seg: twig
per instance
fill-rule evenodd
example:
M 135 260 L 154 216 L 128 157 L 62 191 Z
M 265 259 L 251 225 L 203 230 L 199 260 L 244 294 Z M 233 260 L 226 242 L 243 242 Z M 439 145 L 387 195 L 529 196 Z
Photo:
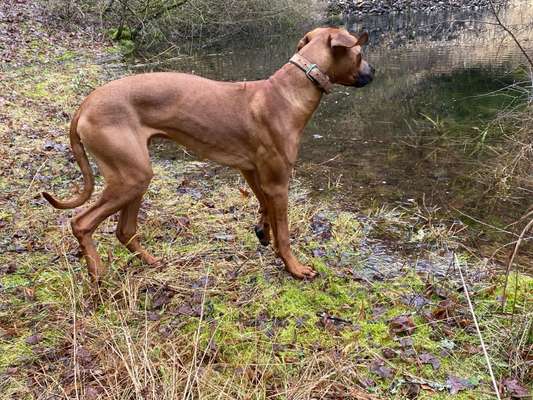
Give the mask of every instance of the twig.
M 519 236 L 514 233 L 510 231 L 500 228 L 480 220 L 470 215 L 469 215 L 454 207 L 450 207 L 453 209 L 464 216 L 474 221 L 483 225 L 491 228 L 500 232 L 508 234 L 512 236 Z
M 154 67 L 166 63 L 184 59 L 188 58 L 192 58 L 192 56 L 186 56 L 180 55 L 182 56 L 178 56 L 152 62 L 139 64 L 134 64 L 130 66 L 130 68 L 135 69 L 142 69 L 150 67 Z
M 476 330 L 479 337 L 481 346 L 484 354 L 487 365 L 492 381 L 497 399 L 501 400 L 496 379 L 493 372 L 489 356 L 481 333 L 472 303 L 469 294 L 467 286 L 463 275 L 461 266 L 456 254 L 454 252 L 454 263 L 458 268 L 458 269 L 470 311 L 472 315 Z
M 506 25 L 504 25 L 500 18 L 492 0 L 489 0 L 489 3 L 497 22 L 504 31 L 508 33 L 516 44 L 527 60 L 532 68 L 533 68 L 533 61 L 530 57 L 529 55 L 522 46 L 514 34 Z
M 521 232 L 516 242 L 506 267 L 505 282 L 503 290 L 502 299 L 502 309 L 505 305 L 506 301 L 506 295 L 509 276 L 512 265 L 517 254 L 520 246 L 524 238 L 527 233 L 533 226 L 533 217 Z M 514 306 L 513 308 L 513 315 L 514 313 Z
M 206 273 L 206 277 L 202 294 L 202 299 L 199 319 L 198 322 L 198 327 L 195 334 L 194 341 L 194 348 L 193 357 L 190 368 L 188 373 L 186 385 L 183 394 L 182 399 L 185 400 L 189 399 L 192 392 L 193 386 L 195 383 L 198 388 L 198 378 L 199 366 L 197 365 L 198 361 L 198 346 L 200 339 L 201 330 L 204 319 L 205 308 L 205 304 L 207 288 L 209 273 L 209 268 Z
M 38 168 L 24 193 L 20 196 L 20 200 L 24 199 L 30 190 L 37 176 L 43 167 L 44 167 L 48 160 L 46 158 L 45 160 Z

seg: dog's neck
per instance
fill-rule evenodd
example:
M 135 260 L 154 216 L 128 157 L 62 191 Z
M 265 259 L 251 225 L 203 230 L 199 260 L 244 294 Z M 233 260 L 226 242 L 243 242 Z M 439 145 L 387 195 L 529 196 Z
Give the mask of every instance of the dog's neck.
M 307 122 L 318 106 L 324 92 L 314 83 L 308 78 L 302 70 L 293 64 L 287 63 L 274 73 L 269 79 L 269 81 L 274 89 L 287 101 L 288 110 L 293 115 L 304 122 L 302 128 Z
M 296 160 L 300 143 L 304 128 L 318 106 L 324 92 L 315 84 L 307 78 L 304 72 L 295 65 L 287 63 L 277 71 L 266 81 L 267 87 L 266 92 L 271 100 L 277 104 L 278 116 L 284 131 L 284 141 L 291 146 L 287 146 L 285 155 L 290 165 L 294 165 Z

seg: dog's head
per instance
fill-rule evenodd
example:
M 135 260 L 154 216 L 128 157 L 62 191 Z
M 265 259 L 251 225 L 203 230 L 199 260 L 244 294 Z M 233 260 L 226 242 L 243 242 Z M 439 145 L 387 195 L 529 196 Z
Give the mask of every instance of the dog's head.
M 315 63 L 320 67 L 323 72 L 327 74 L 332 82 L 346 86 L 363 87 L 373 80 L 375 69 L 367 62 L 363 58 L 361 50 L 368 40 L 368 34 L 366 31 L 358 37 L 353 35 L 345 29 L 337 28 L 317 28 L 305 35 L 299 42 L 297 48 L 298 53 Z

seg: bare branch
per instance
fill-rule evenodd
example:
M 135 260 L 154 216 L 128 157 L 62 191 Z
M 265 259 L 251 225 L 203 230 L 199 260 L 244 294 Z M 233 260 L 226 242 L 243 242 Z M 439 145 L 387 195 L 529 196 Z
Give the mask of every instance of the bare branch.
M 490 6 L 498 24 L 505 32 L 509 34 L 518 47 L 521 51 L 529 63 L 531 68 L 533 68 L 533 61 L 529 55 L 518 40 L 512 31 L 502 22 L 496 9 L 494 5 L 493 0 L 489 0 L 489 2 Z

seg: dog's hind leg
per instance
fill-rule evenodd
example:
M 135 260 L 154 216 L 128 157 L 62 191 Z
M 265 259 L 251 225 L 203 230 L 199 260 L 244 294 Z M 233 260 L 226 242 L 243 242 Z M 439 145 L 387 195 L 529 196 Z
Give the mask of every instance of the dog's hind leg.
M 106 186 L 100 197 L 95 204 L 72 219 L 71 224 L 73 233 L 78 240 L 83 253 L 86 259 L 89 272 L 92 278 L 97 281 L 106 273 L 107 269 L 102 262 L 99 256 L 92 238 L 92 235 L 100 223 L 110 216 L 123 208 L 138 197 L 146 188 L 140 189 L 141 185 L 122 184 L 124 185 L 110 185 Z
M 117 237 L 121 243 L 125 245 L 130 251 L 134 253 L 145 262 L 150 265 L 155 264 L 158 260 L 146 251 L 141 245 L 137 233 L 137 220 L 144 192 L 125 207 L 121 209 L 116 232 Z
M 260 206 L 259 213 L 260 211 L 260 219 L 258 224 L 254 227 L 256 235 L 262 245 L 267 246 L 270 242 L 270 232 L 271 230 L 269 222 L 267 213 L 266 196 L 260 186 L 258 180 L 256 171 L 242 170 L 241 172 L 243 176 L 254 193 L 259 202 Z
M 148 186 L 153 175 L 147 149 L 139 147 L 116 145 L 108 136 L 100 135 L 100 142 L 108 145 L 99 147 L 93 153 L 96 158 L 101 172 L 104 178 L 106 185 L 100 197 L 95 204 L 72 219 L 71 224 L 73 233 L 78 240 L 83 253 L 86 259 L 89 272 L 94 281 L 98 281 L 107 270 L 99 256 L 92 238 L 92 235 L 100 223 L 113 214 L 120 210 L 130 207 L 138 211 L 140 201 Z M 112 154 L 105 153 L 110 149 L 114 149 Z

